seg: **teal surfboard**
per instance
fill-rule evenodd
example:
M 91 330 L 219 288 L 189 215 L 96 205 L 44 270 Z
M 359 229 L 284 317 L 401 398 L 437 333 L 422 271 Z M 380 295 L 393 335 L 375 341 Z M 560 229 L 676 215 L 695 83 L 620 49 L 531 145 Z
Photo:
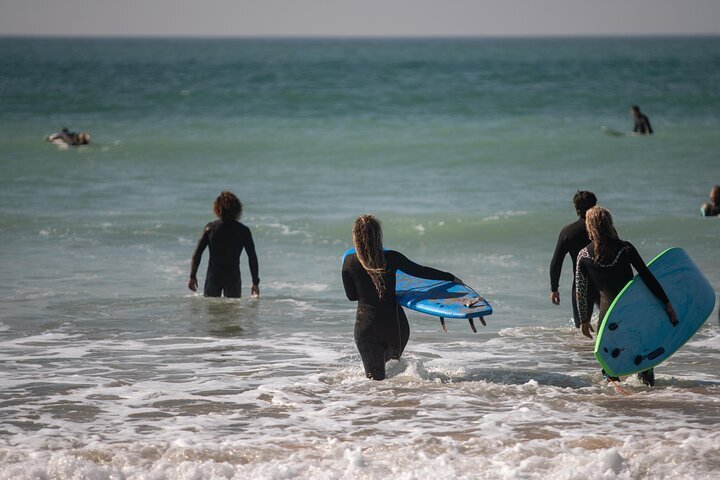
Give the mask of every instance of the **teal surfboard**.
M 666 360 L 685 344 L 707 320 L 715 305 L 715 292 L 707 280 L 685 251 L 680 248 L 670 248 L 657 256 L 647 266 L 662 286 L 675 310 L 679 321 L 677 327 L 671 324 L 662 304 L 652 293 L 637 274 L 618 295 L 607 312 L 596 340 L 595 355 L 602 366 L 610 376 L 621 376 L 643 371 L 656 366 Z
M 450 281 L 424 279 L 412 276 L 398 270 L 396 274 L 396 299 L 397 303 L 412 310 L 440 318 L 445 330 L 444 318 L 463 319 L 469 320 L 472 330 L 476 331 L 473 319 L 478 318 L 485 325 L 484 317 L 493 313 L 491 305 L 473 289 L 466 285 Z M 349 249 L 343 256 L 343 262 L 347 255 L 355 253 L 355 249 Z

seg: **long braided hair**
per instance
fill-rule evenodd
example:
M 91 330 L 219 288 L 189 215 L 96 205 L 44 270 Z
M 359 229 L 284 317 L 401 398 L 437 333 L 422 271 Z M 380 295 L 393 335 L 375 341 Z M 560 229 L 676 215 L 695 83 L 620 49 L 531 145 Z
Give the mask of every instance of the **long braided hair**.
M 355 221 L 353 227 L 353 241 L 358 260 L 373 282 L 379 298 L 383 298 L 385 291 L 385 283 L 382 275 L 386 272 L 386 262 L 383 249 L 382 238 L 382 229 L 380 221 L 373 214 L 368 214 L 358 217 Z
M 612 216 L 608 210 L 600 206 L 596 206 L 587 210 L 586 215 L 586 229 L 593 246 L 595 254 L 593 262 L 597 265 L 606 260 L 608 240 L 618 240 L 618 235 L 616 229 L 614 228 Z

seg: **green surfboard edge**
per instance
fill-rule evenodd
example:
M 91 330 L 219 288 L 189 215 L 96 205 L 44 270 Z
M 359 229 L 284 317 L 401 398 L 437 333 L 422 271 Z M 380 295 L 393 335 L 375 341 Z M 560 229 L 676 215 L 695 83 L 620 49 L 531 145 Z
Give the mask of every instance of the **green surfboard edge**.
M 596 358 L 604 370 L 611 376 L 615 376 L 611 370 L 598 353 L 601 340 L 604 331 L 605 321 L 613 310 L 615 305 L 625 291 L 627 289 L 635 282 L 636 278 L 634 276 L 625 286 L 614 299 L 605 316 L 600 324 L 601 326 L 597 334 L 594 352 Z M 647 265 L 649 266 L 668 252 L 677 248 L 678 247 L 670 247 L 660 253 L 651 260 Z M 636 373 L 638 372 L 633 372 L 627 375 L 632 375 L 632 373 Z M 638 370 L 639 372 L 644 370 Z

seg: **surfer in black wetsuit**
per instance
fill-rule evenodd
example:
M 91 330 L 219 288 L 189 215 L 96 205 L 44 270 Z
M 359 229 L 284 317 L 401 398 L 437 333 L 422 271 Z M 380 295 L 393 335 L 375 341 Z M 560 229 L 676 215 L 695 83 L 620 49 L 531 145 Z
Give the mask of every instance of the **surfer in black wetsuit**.
M 219 297 L 222 293 L 226 297 L 236 298 L 241 296 L 241 279 L 239 265 L 239 258 L 244 248 L 247 253 L 252 280 L 251 295 L 255 297 L 259 296 L 258 262 L 252 235 L 249 228 L 238 221 L 242 213 L 242 204 L 233 193 L 224 191 L 216 199 L 213 206 L 213 211 L 219 219 L 206 225 L 192 257 L 190 277 L 188 285 L 190 290 L 196 291 L 198 286 L 197 273 L 203 252 L 207 246 L 210 250 L 210 255 L 204 289 L 204 295 L 210 297 Z
M 366 375 L 369 379 L 380 380 L 385 378 L 385 363 L 392 358 L 399 359 L 409 339 L 409 325 L 403 309 L 396 303 L 395 291 L 396 283 L 396 271 L 401 270 L 410 275 L 422 278 L 462 282 L 449 273 L 416 264 L 397 251 L 383 251 L 381 223 L 372 215 L 364 215 L 356 219 L 353 228 L 353 241 L 356 253 L 345 256 L 342 268 L 342 279 L 346 295 L 349 300 L 358 302 L 354 330 L 355 342 L 361 356 Z
M 573 319 L 576 327 L 580 328 L 580 317 L 577 306 L 575 290 L 575 267 L 579 251 L 590 243 L 585 226 L 585 215 L 587 210 L 597 204 L 596 196 L 590 191 L 578 191 L 573 197 L 573 201 L 579 220 L 567 225 L 561 230 L 550 265 L 550 276 L 551 288 L 550 301 L 556 305 L 560 305 L 559 284 L 564 258 L 568 253 L 571 257 L 573 270 L 573 279 L 571 299 L 573 314 Z M 587 309 L 586 316 L 590 318 L 596 297 L 594 288 L 588 288 L 589 300 L 586 305 Z
M 639 106 L 635 105 L 631 105 L 631 112 L 633 116 L 634 122 L 633 132 L 640 135 L 653 135 L 653 130 L 648 117 L 640 111 Z
M 707 217 L 712 216 L 720 216 L 720 185 L 716 185 L 711 188 L 710 194 L 710 201 L 704 204 L 701 208 L 703 215 Z
M 576 289 L 578 309 L 581 313 L 581 326 L 583 334 L 592 339 L 592 328 L 586 306 L 588 299 L 588 286 L 591 281 L 599 291 L 600 313 L 597 328 L 599 332 L 604 317 L 615 298 L 633 277 L 633 266 L 643 281 L 650 290 L 663 304 L 672 325 L 676 325 L 678 321 L 676 314 L 664 290 L 631 243 L 619 239 L 609 211 L 602 207 L 595 206 L 586 212 L 586 226 L 591 243 L 578 254 L 576 270 Z M 637 375 L 648 386 L 654 386 L 654 373 L 652 368 Z

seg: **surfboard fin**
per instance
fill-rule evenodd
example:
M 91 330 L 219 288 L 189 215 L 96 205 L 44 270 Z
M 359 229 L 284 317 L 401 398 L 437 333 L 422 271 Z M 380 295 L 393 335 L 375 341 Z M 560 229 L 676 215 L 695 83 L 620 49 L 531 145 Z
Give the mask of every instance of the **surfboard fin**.
M 477 329 L 474 323 L 474 322 L 473 318 L 469 318 L 469 323 L 471 328 L 474 333 L 477 333 Z
M 440 319 L 440 321 L 443 331 L 447 333 L 447 331 L 448 331 L 445 323 L 445 319 L 443 317 L 439 317 Z

